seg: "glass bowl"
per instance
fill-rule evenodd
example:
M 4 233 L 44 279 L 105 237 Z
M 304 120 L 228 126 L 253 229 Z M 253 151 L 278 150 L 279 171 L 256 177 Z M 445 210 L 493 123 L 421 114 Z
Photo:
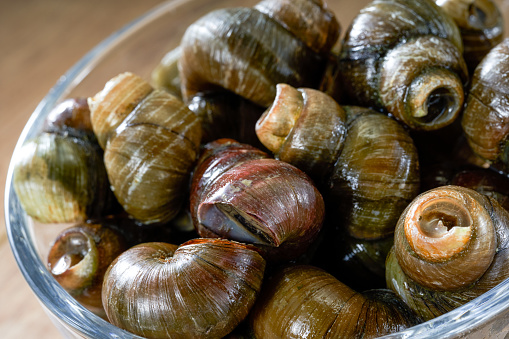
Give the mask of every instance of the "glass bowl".
M 187 26 L 212 9 L 236 6 L 253 6 L 258 0 L 173 0 L 160 5 L 113 34 L 89 52 L 61 78 L 37 107 L 23 130 L 13 154 L 14 158 L 25 140 L 39 133 L 44 120 L 53 107 L 66 98 L 91 96 L 103 88 L 107 80 L 123 71 L 131 71 L 147 79 L 166 53 L 177 47 Z M 51 242 L 58 232 L 69 225 L 37 225 L 22 209 L 12 186 L 12 160 L 6 181 L 5 208 L 7 233 L 12 250 L 20 269 L 50 318 L 62 334 L 68 338 L 141 338 L 116 327 L 87 310 L 79 304 L 56 282 L 47 269 L 44 262 Z M 506 280 L 480 297 L 442 316 L 406 330 L 387 336 L 391 338 L 456 338 L 477 338 L 481 337 L 504 338 L 509 332 L 509 280 Z M 355 15 L 369 1 L 365 0 L 352 2 L 329 0 L 328 4 L 336 14 L 344 30 Z M 504 13 L 509 13 L 509 4 L 501 0 L 496 1 Z

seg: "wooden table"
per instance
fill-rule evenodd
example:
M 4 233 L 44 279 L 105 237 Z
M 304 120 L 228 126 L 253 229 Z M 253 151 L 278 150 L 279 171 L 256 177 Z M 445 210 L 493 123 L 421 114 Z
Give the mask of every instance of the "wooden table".
M 22 1 L 0 1 L 0 190 L 2 198 L 0 236 L 0 337 L 4 339 L 35 338 L 41 339 L 60 338 L 60 334 L 47 317 L 37 299 L 20 273 L 10 249 L 4 225 L 3 195 L 8 166 L 17 139 L 29 117 L 39 102 L 62 75 L 89 50 L 109 35 L 143 13 L 162 2 L 162 0 L 84 0 L 80 1 L 58 0 L 26 0 Z

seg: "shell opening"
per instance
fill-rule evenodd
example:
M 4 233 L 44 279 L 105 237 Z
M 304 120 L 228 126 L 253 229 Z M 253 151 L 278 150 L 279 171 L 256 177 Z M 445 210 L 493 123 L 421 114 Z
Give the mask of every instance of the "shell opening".
M 300 91 L 290 85 L 284 84 L 277 84 L 277 93 L 273 103 L 262 115 L 256 123 L 256 134 L 264 146 L 274 153 L 278 153 L 283 144 L 295 125 L 302 110 L 303 102 L 303 97 Z
M 50 271 L 60 284 L 68 291 L 79 290 L 91 284 L 96 274 L 99 260 L 99 256 L 94 239 L 87 234 L 79 232 L 70 232 L 58 239 L 52 247 L 48 256 L 48 267 Z
M 72 267 L 76 265 L 82 261 L 90 250 L 89 242 L 87 237 L 83 233 L 79 232 L 75 232 L 70 234 L 63 239 L 60 246 L 63 246 L 61 255 L 57 256 L 56 261 L 51 261 L 51 272 L 55 275 L 59 275 L 63 273 Z
M 446 260 L 465 249 L 468 245 L 471 238 L 473 221 L 469 211 L 456 200 L 448 197 L 443 197 L 429 201 L 416 211 L 413 218 L 415 222 L 410 222 L 405 230 L 410 245 L 415 252 L 422 258 L 433 261 L 441 261 Z
M 445 69 L 436 69 L 425 72 L 415 79 L 410 87 L 407 99 L 407 107 L 415 123 L 423 128 L 431 128 L 435 129 L 443 127 L 453 122 L 459 114 L 464 100 L 463 84 L 457 75 Z
M 266 229 L 256 217 L 249 215 L 238 210 L 231 205 L 226 203 L 215 203 L 211 204 L 204 204 L 200 207 L 199 216 L 199 222 L 206 228 L 221 237 L 237 241 L 254 244 L 258 244 L 277 247 L 280 244 L 271 235 L 266 233 Z M 211 220 L 212 225 L 209 224 Z
M 469 15 L 468 20 L 469 24 L 473 27 L 486 27 L 487 15 L 487 13 L 473 2 L 469 5 L 468 10 Z
M 434 90 L 431 93 L 427 98 L 424 107 L 426 111 L 426 115 L 422 117 L 417 117 L 421 122 L 425 124 L 431 123 L 443 117 L 449 116 L 458 105 L 454 96 L 454 94 L 450 89 L 442 87 Z

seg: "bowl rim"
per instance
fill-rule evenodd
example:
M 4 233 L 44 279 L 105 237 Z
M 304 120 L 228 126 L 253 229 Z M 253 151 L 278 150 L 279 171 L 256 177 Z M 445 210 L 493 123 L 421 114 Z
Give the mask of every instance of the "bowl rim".
M 142 338 L 115 326 L 84 308 L 57 283 L 39 257 L 28 226 L 30 222 L 29 218 L 22 209 L 13 187 L 12 179 L 13 175 L 14 159 L 22 145 L 27 139 L 37 134 L 42 123 L 53 107 L 73 89 L 108 52 L 139 29 L 177 7 L 189 1 L 187 0 L 170 0 L 155 7 L 127 24 L 103 40 L 87 53 L 62 76 L 41 101 L 33 112 L 19 137 L 11 157 L 7 174 L 4 196 L 5 221 L 9 243 L 17 264 L 25 279 L 41 303 L 44 309 L 73 329 L 83 335 L 95 338 Z M 509 279 L 506 279 L 497 286 L 475 299 L 439 317 L 399 332 L 388 335 L 382 338 L 434 338 L 439 337 L 448 338 L 475 331 L 478 326 L 487 324 L 503 311 L 509 309 Z M 63 312 L 70 307 L 75 312 Z

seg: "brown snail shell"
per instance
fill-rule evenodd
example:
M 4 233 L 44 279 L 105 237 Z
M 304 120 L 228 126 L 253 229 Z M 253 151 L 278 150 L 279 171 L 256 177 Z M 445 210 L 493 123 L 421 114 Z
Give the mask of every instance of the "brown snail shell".
M 251 316 L 251 320 L 254 336 L 259 338 L 372 338 L 399 331 L 419 323 L 419 319 L 412 312 L 395 294 L 387 290 L 373 290 L 364 294 L 356 292 L 326 272 L 313 266 L 300 265 L 287 267 L 267 280 L 256 303 Z
M 106 317 L 102 303 L 101 296 L 102 285 L 105 272 L 111 262 L 121 253 L 127 249 L 126 239 L 117 231 L 105 224 L 89 223 L 84 223 L 67 228 L 58 235 L 51 247 L 47 258 L 48 268 L 57 282 L 79 302 L 94 313 L 104 318 Z
M 392 234 L 397 220 L 406 206 L 419 192 L 419 164 L 418 155 L 412 140 L 406 131 L 397 122 L 382 114 L 363 108 L 346 106 L 347 116 L 347 133 L 342 152 L 329 179 L 329 189 L 327 197 L 333 206 L 337 206 L 335 210 L 352 236 L 364 239 L 372 239 L 381 238 Z
M 93 217 L 98 217 L 113 207 L 115 202 L 112 194 L 109 188 L 109 184 L 102 158 L 103 154 L 90 127 L 90 112 L 85 99 L 73 98 L 64 101 L 55 107 L 49 114 L 42 132 L 34 138 L 25 142 L 15 159 L 15 165 L 13 183 L 17 195 L 23 208 L 29 216 L 42 223 L 66 223 L 81 222 Z
M 394 246 L 387 260 L 386 278 L 388 286 L 401 296 L 410 307 L 424 319 L 428 320 L 454 309 L 484 293 L 509 276 L 506 269 L 509 252 L 508 247 L 508 237 L 509 213 L 493 199 L 468 188 L 450 185 L 430 190 L 418 196 L 408 207 L 402 215 L 396 228 Z
M 247 245 L 220 239 L 196 239 L 179 246 L 163 243 L 146 243 L 135 246 L 123 253 L 112 263 L 105 276 L 103 290 L 103 301 L 108 319 L 112 324 L 136 334 L 150 338 L 221 338 L 233 330 L 247 315 L 261 287 L 266 262 L 257 252 Z
M 99 141 L 105 150 L 104 161 L 115 196 L 126 211 L 133 217 L 143 223 L 165 222 L 176 216 L 180 209 L 186 193 L 188 179 L 198 153 L 201 136 L 201 128 L 198 118 L 177 98 L 162 90 L 153 89 L 142 79 L 131 73 L 123 73 L 108 81 L 103 90 L 89 100 L 92 116 L 92 124 Z
M 459 114 L 464 100 L 464 86 L 468 80 L 467 68 L 462 56 L 463 47 L 458 28 L 452 19 L 430 0 L 376 0 L 369 3 L 356 17 L 348 29 L 344 38 L 339 62 L 340 76 L 346 104 L 372 107 L 390 114 L 413 129 L 426 130 L 439 129 L 453 122 Z
M 366 108 L 345 106 L 340 106 L 326 93 L 309 88 L 297 89 L 285 84 L 277 84 L 278 94 L 274 102 L 259 119 L 256 126 L 256 132 L 261 142 L 274 153 L 275 158 L 293 164 L 311 176 L 318 184 L 332 208 L 340 211 L 341 216 L 353 236 L 361 238 L 378 238 L 391 234 L 397 219 L 404 208 L 418 193 L 419 185 L 419 165 L 417 151 L 410 136 L 397 122 L 385 115 Z
M 274 260 L 287 260 L 301 255 L 316 238 L 321 228 L 325 210 L 323 198 L 309 177 L 297 168 L 285 162 L 269 158 L 266 154 L 248 145 L 239 144 L 234 141 L 222 141 L 206 146 L 210 149 L 201 156 L 192 180 L 190 208 L 195 226 L 199 234 L 204 237 L 219 237 L 253 244 L 261 248 L 266 256 Z
M 504 32 L 504 22 L 503 17 L 496 3 L 491 0 L 434 0 L 447 14 L 451 16 L 459 27 L 462 38 L 464 49 L 463 55 L 470 72 L 473 72 L 479 63 L 490 50 L 503 40 Z
M 287 84 L 278 84 L 276 97 L 273 104 L 265 111 L 256 124 L 256 132 L 262 144 L 274 154 L 275 158 L 292 164 L 305 172 L 316 180 L 329 175 L 341 151 L 346 133 L 346 114 L 341 106 L 331 97 L 320 91 L 308 88 L 295 88 Z
M 326 64 L 325 52 L 339 37 L 339 25 L 334 16 L 322 1 L 263 1 L 254 8 L 232 8 L 216 10 L 206 15 L 188 27 L 181 41 L 182 54 L 179 65 L 183 96 L 186 102 L 192 97 L 200 92 L 215 91 L 219 89 L 228 90 L 263 107 L 270 105 L 275 95 L 275 87 L 277 83 L 287 83 L 298 86 L 318 87 Z M 312 40 L 309 48 L 307 42 L 300 40 L 301 35 Z M 302 24 L 309 22 L 309 15 L 313 20 L 313 25 Z M 313 48 L 318 49 L 320 53 L 315 52 Z M 307 17 L 302 21 L 303 16 Z
M 500 166 L 502 170 L 506 171 L 508 160 L 506 143 L 509 132 L 509 121 L 507 111 L 509 107 L 507 96 L 509 92 L 509 78 L 506 68 L 508 64 L 509 52 L 509 39 L 506 39 L 491 50 L 477 67 L 472 78 L 472 82 L 462 119 L 462 125 L 469 144 L 474 153 L 493 164 Z

